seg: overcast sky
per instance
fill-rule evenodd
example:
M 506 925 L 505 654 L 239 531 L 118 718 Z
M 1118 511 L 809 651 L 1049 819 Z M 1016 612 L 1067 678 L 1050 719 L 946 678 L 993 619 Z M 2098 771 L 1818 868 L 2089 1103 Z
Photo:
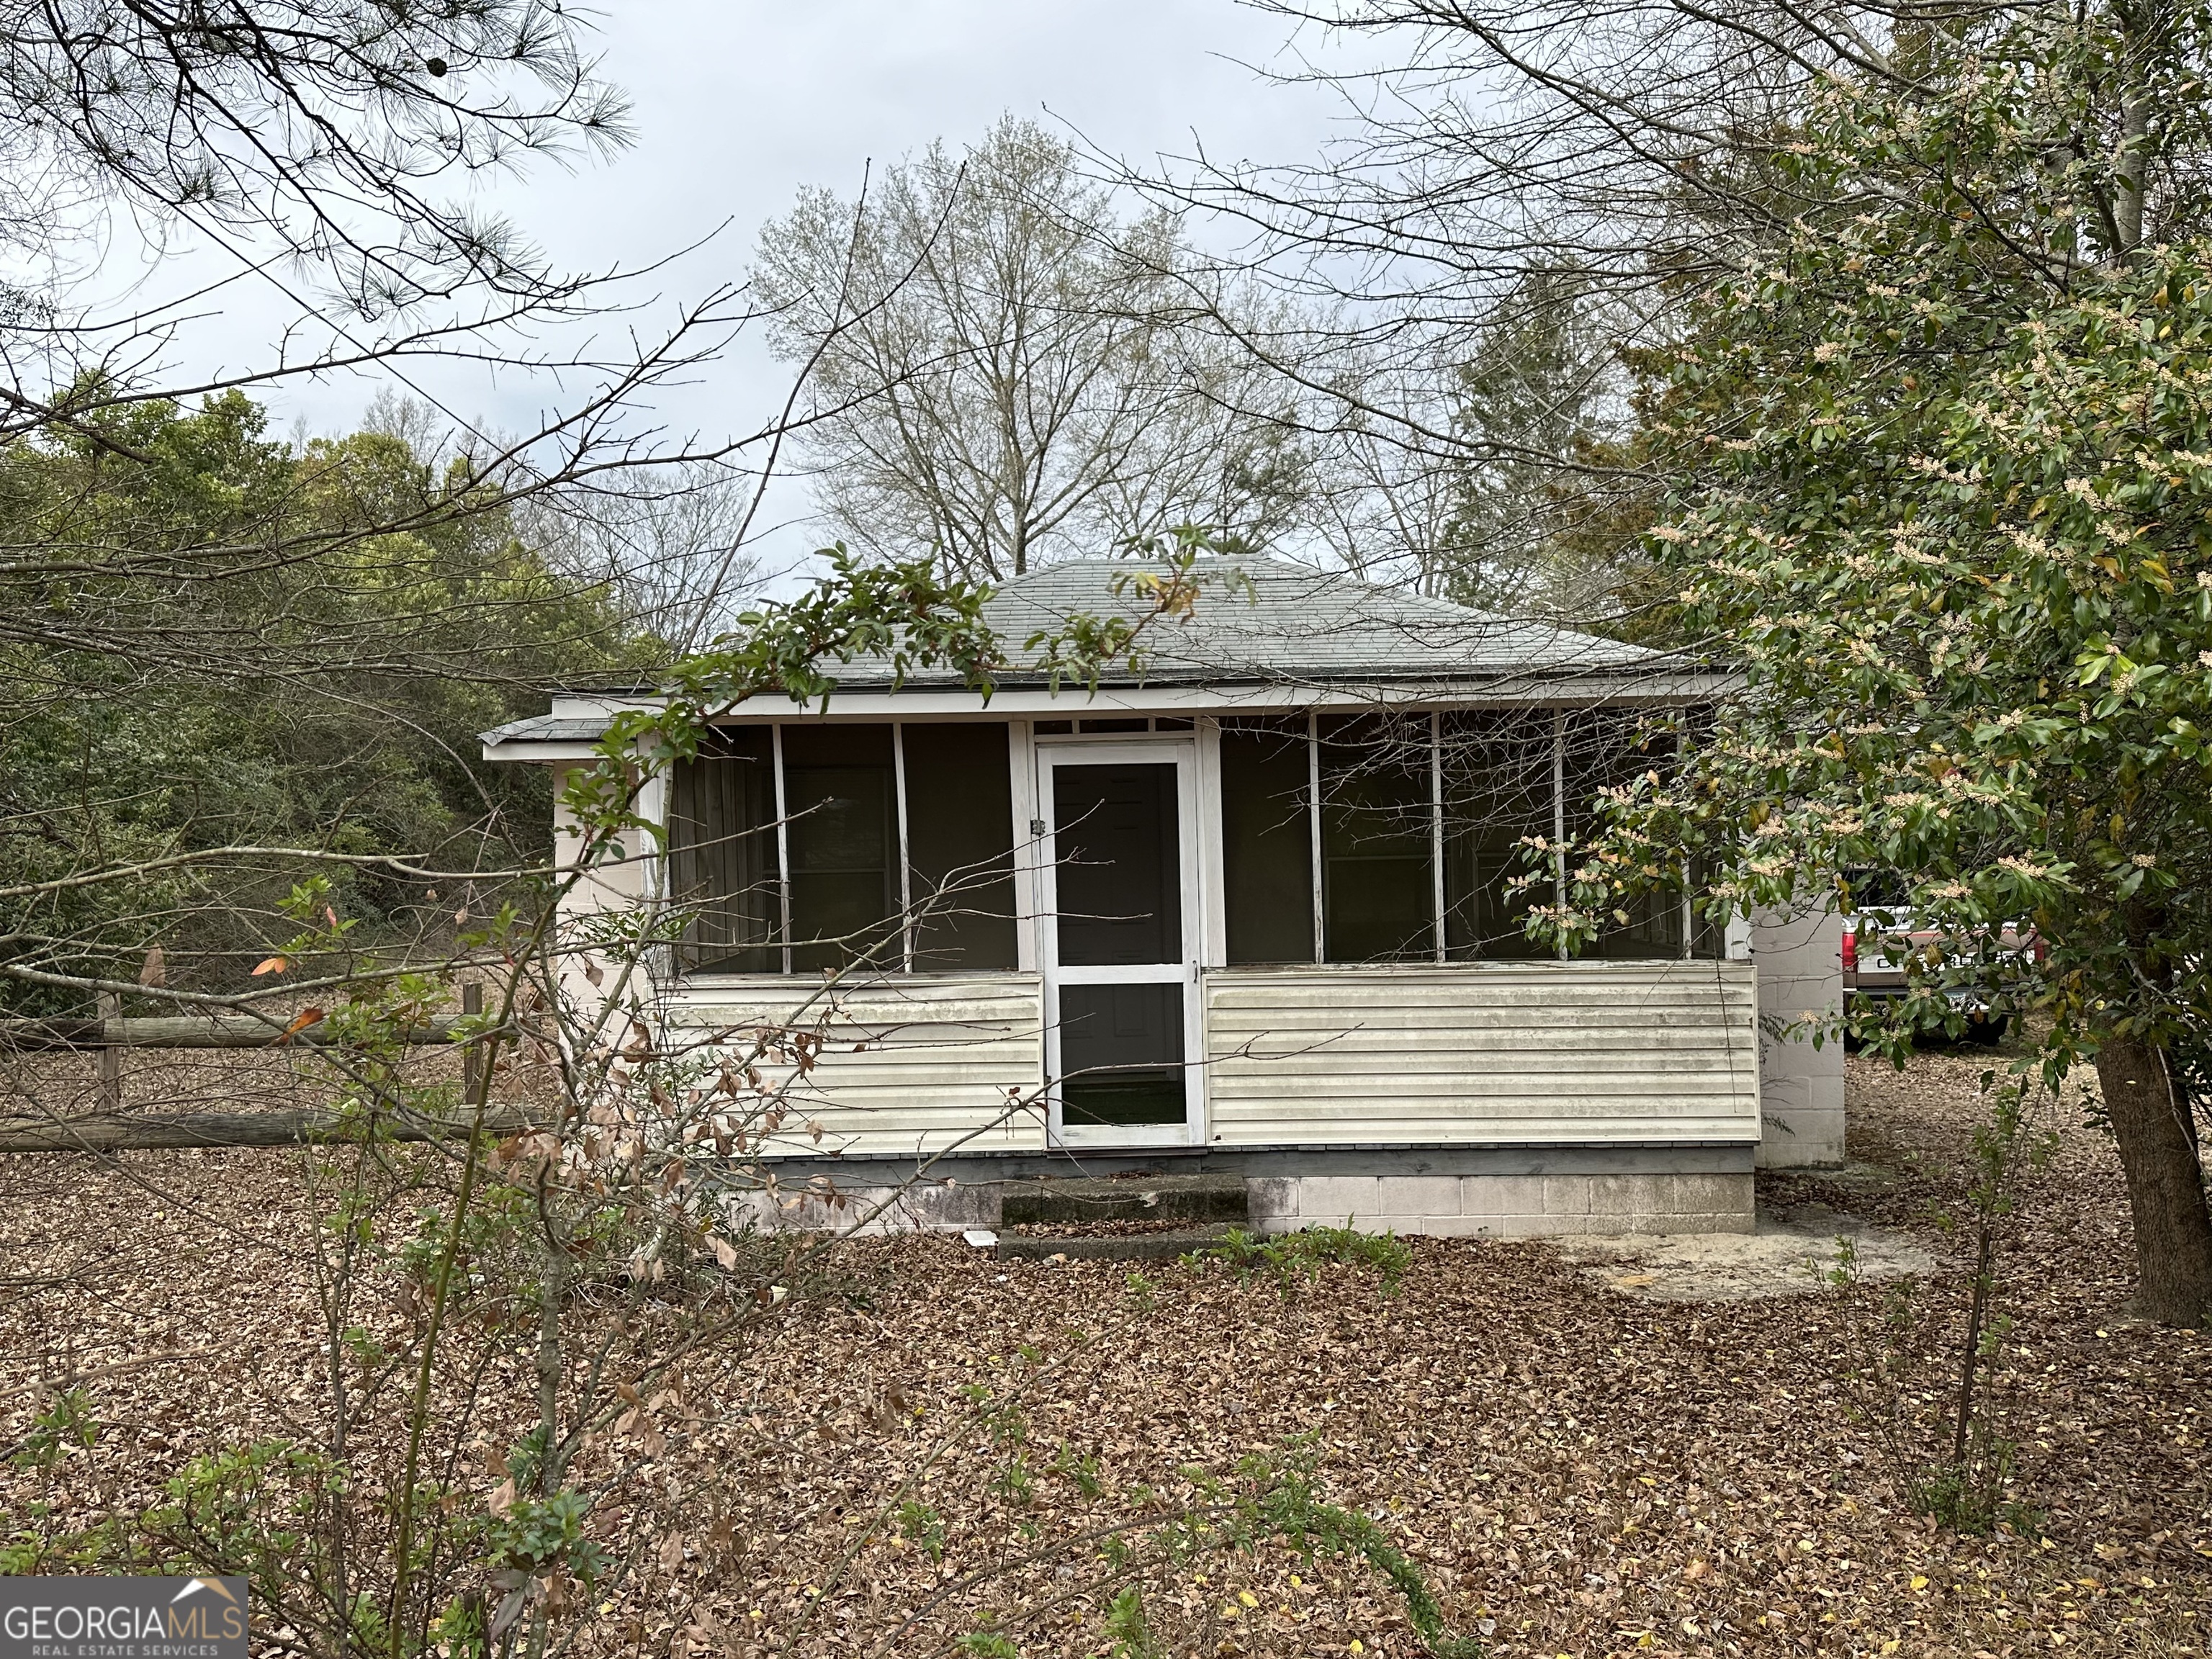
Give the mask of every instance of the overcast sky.
M 803 184 L 853 193 L 871 159 L 879 165 L 942 137 L 956 145 L 977 137 L 1002 111 L 1067 124 L 1096 146 L 1138 161 L 1188 153 L 1198 141 L 1216 158 L 1288 161 L 1311 157 L 1342 116 L 1336 100 L 1316 88 L 1276 86 L 1251 65 L 1295 68 L 1295 51 L 1324 50 L 1327 43 L 1291 39 L 1286 22 L 1226 0 L 601 0 L 605 75 L 631 95 L 640 141 L 625 154 L 569 173 L 543 167 L 493 198 L 563 268 L 639 267 L 728 223 L 714 245 L 658 275 L 634 298 L 662 295 L 662 308 L 740 276 L 760 224 L 787 209 Z M 786 374 L 759 347 L 742 344 L 658 411 L 676 430 L 733 433 L 757 430 L 785 395 Z M 441 374 L 423 381 L 461 417 L 528 430 L 553 392 L 542 385 Z M 237 295 L 192 341 L 187 356 L 232 363 L 266 361 L 271 316 Z M 374 389 L 358 380 L 294 387 L 271 399 L 280 421 L 326 431 L 351 427 Z M 199 262 L 172 256 L 146 287 L 171 293 Z M 772 519 L 804 514 L 803 491 L 790 487 L 769 497 Z M 773 539 L 780 555 L 812 543 L 796 529 Z

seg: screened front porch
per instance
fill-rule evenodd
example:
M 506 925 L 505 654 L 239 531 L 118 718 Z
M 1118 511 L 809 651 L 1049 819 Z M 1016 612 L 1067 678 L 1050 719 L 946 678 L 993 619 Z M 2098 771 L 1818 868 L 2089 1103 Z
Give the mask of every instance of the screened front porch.
M 1049 846 L 1037 770 L 1039 757 L 1101 745 L 1182 747 L 1194 755 L 1203 835 L 1220 867 L 1218 963 L 1237 966 L 1522 960 L 1559 954 L 1527 935 L 1528 907 L 1552 899 L 1558 866 L 1527 860 L 1525 838 L 1559 842 L 1587 831 L 1598 795 L 1668 760 L 1638 713 L 1540 708 L 1275 716 L 1126 716 L 1085 720 L 921 721 L 792 720 L 720 726 L 698 761 L 676 768 L 669 784 L 667 900 L 686 920 L 674 958 L 681 973 L 956 972 L 1036 965 L 1017 870 L 1042 858 L 1072 869 L 1114 860 L 1085 847 L 1077 822 L 1068 848 Z M 1583 954 L 1603 960 L 1717 956 L 1720 939 L 1679 902 L 1651 900 Z
M 853 1152 L 948 1145 L 972 1133 L 1007 1097 L 1054 1084 L 1043 1109 L 996 1124 L 974 1149 L 1752 1141 L 1758 1136 L 1751 977 L 1677 902 L 1650 902 L 1574 962 L 1528 937 L 1527 907 L 1548 901 L 1560 872 L 1523 855 L 1525 837 L 1556 842 L 1584 827 L 1599 793 L 1666 760 L 1633 712 L 1544 708 L 903 720 L 799 719 L 730 726 L 667 782 L 664 901 L 682 928 L 670 954 L 678 1017 L 711 1024 L 772 1016 L 837 975 L 839 1014 L 860 1052 L 829 1054 L 812 1079 L 826 1130 Z

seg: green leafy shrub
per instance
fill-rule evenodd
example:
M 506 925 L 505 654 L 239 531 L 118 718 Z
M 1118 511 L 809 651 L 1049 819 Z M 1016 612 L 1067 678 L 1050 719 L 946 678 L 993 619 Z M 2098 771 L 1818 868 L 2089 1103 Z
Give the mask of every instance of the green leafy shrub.
M 908 1500 L 901 1504 L 896 1516 L 896 1523 L 902 1536 L 920 1547 L 934 1561 L 942 1561 L 945 1548 L 945 1532 L 942 1515 L 932 1506 L 916 1500 Z

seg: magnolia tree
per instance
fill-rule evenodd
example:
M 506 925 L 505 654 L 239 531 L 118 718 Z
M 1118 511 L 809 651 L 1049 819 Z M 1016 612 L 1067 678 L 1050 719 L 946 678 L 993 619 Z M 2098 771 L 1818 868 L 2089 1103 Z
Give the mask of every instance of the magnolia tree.
M 1875 938 L 1905 914 L 1942 941 L 1910 957 L 1916 992 L 1884 1040 L 1948 1012 L 1956 990 L 2024 1017 L 2047 1081 L 2093 1063 L 2128 1182 L 2145 1313 L 2166 1323 L 2200 1323 L 2212 1309 L 2212 1245 L 2187 1077 L 2212 1025 L 2212 245 L 2196 238 L 2200 120 L 2188 86 L 2203 37 L 2185 17 L 2131 33 L 2124 17 L 1996 13 L 1972 27 L 1896 42 L 1881 72 L 1826 82 L 1779 150 L 1798 213 L 1784 236 L 1696 307 L 1678 348 L 1648 361 L 1652 429 L 1679 482 L 1650 546 L 1668 576 L 1683 632 L 1740 665 L 1746 695 L 1686 748 L 1680 772 L 1621 792 L 1608 834 L 1579 863 L 1565 927 L 1588 931 L 1626 887 L 1709 868 L 1715 910 L 1831 901 Z M 1873 902 L 1866 871 L 1900 872 L 1910 894 L 1899 910 Z M 2001 924 L 2032 926 L 2033 948 L 1999 949 Z

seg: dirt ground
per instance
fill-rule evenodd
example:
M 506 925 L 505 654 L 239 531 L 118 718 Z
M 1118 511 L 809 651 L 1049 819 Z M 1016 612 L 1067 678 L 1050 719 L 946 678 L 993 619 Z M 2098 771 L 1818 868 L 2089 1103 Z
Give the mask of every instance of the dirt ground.
M 1903 1229 L 1875 1225 L 1820 1199 L 1764 1204 L 1753 1233 L 1599 1236 L 1561 1240 L 1562 1253 L 1595 1282 L 1619 1292 L 1657 1300 L 1691 1302 L 1737 1301 L 1799 1294 L 1814 1287 L 1837 1267 L 1840 1240 L 1851 1241 L 1857 1274 L 1867 1282 L 1882 1282 L 1928 1273 L 1937 1266 L 1934 1254 Z M 1845 1173 L 1864 1177 L 1869 1167 L 1861 1164 Z
M 1546 1243 L 1419 1241 L 1395 1294 L 1370 1268 L 1333 1265 L 1297 1288 L 1173 1265 L 1136 1282 L 1113 1263 L 1000 1263 L 951 1238 L 856 1247 L 824 1290 L 791 1297 L 761 1342 L 715 1369 L 703 1355 L 687 1392 L 592 1522 L 611 1539 L 649 1534 L 636 1574 L 586 1611 L 568 1650 L 582 1654 L 936 1654 L 987 1628 L 1026 1655 L 1109 1655 L 1106 1598 L 1139 1584 L 1158 1655 L 1419 1655 L 1402 1597 L 1357 1558 L 1303 1559 L 1280 1545 L 1115 1566 L 1102 1538 L 1123 1522 L 1133 1541 L 1233 1475 L 1240 1458 L 1312 1455 L 1323 1496 L 1372 1517 L 1433 1587 L 1447 1625 L 1505 1659 L 1620 1654 L 2192 1655 L 2212 1636 L 2212 1339 L 2130 1322 L 2127 1218 L 2110 1144 L 2072 1115 L 2056 1160 L 2027 1186 L 2019 1240 L 2005 1257 L 2000 1420 L 2021 1448 L 2014 1495 L 2034 1522 L 1984 1538 L 1942 1532 L 1904 1508 L 1881 1438 L 1853 1416 L 1850 1372 L 1878 1341 L 1884 1285 L 1822 1293 L 1802 1260 L 1838 1213 L 1873 1227 L 1940 1309 L 1955 1307 L 1961 1273 L 1933 1212 L 1954 1200 L 1984 1054 L 1925 1056 L 1903 1076 L 1852 1060 L 1852 1170 L 1764 1183 L 1784 1264 L 1723 1299 L 1672 1300 L 1664 1249 L 1577 1259 Z M 161 1479 L 193 1453 L 262 1437 L 313 1437 L 325 1365 L 303 1234 L 318 1215 L 279 1152 L 130 1154 L 124 1171 L 71 1159 L 0 1161 L 0 1446 L 19 1444 L 39 1379 L 82 1376 L 104 1431 L 52 1469 L 0 1468 L 1 1531 L 64 1530 L 153 1500 Z M 475 1386 L 527 1393 L 526 1353 L 518 1343 Z M 36 1283 L 66 1267 L 65 1293 Z

